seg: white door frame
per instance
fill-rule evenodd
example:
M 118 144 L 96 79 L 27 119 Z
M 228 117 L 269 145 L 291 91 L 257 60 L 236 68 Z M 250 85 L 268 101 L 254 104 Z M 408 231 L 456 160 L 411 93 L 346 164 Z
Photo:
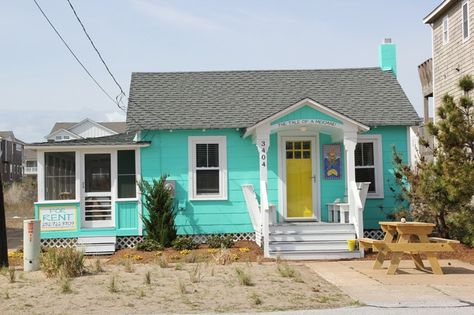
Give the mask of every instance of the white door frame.
M 117 150 L 99 150 L 86 150 L 79 152 L 80 156 L 80 160 L 81 190 L 81 202 L 80 206 L 81 210 L 81 228 L 115 228 L 115 210 L 117 182 L 117 167 L 116 169 L 117 161 Z M 87 193 L 85 191 L 85 154 L 110 154 L 110 168 L 111 172 L 110 176 L 111 184 L 110 182 L 111 187 L 110 192 L 106 193 L 91 192 Z M 111 196 L 111 221 L 85 221 L 85 198 L 89 196 Z
M 278 132 L 278 168 L 279 188 L 278 192 L 279 196 L 279 204 L 284 221 L 309 221 L 320 220 L 321 217 L 320 212 L 320 179 L 319 136 L 319 132 L 310 132 L 308 131 L 303 134 L 299 131 Z M 286 172 L 286 152 L 285 141 L 287 140 L 302 141 L 307 140 L 311 141 L 312 168 L 314 179 L 312 185 L 313 217 L 305 217 L 297 218 L 293 217 L 289 218 L 287 214 L 287 205 Z

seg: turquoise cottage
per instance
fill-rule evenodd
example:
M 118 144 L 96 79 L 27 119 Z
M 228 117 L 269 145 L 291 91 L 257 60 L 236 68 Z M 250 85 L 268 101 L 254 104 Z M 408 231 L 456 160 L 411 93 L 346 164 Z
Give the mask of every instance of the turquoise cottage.
M 410 155 L 410 127 L 419 123 L 419 118 L 396 79 L 395 46 L 389 42 L 380 46 L 380 67 L 344 69 L 262 71 L 230 71 L 163 73 L 132 73 L 127 119 L 128 132 L 113 136 L 31 145 L 38 153 L 38 201 L 35 205 L 35 217 L 41 220 L 41 235 L 43 244 L 59 246 L 83 245 L 88 252 L 107 252 L 134 245 L 143 235 L 141 216 L 146 214 L 141 204 L 136 182 L 141 179 L 149 180 L 167 174 L 173 187 L 178 209 L 177 222 L 180 235 L 192 235 L 203 242 L 209 234 L 232 234 L 238 239 L 251 239 L 263 246 L 266 257 L 279 255 L 292 259 L 318 259 L 359 257 L 363 253 L 347 251 L 347 240 L 362 237 L 364 233 L 377 233 L 378 223 L 394 210 L 392 150 L 394 146 L 407 162 Z

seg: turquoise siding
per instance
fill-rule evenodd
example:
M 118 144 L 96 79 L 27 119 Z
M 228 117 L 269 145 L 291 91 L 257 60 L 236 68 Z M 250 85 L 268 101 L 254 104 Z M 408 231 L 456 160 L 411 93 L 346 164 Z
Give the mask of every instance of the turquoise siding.
M 59 204 L 48 203 L 46 202 L 39 204 L 35 204 L 35 218 L 39 220 L 39 207 L 44 206 L 50 207 L 63 206 L 74 206 L 76 209 L 76 228 L 69 230 L 47 231 L 41 231 L 41 239 L 54 238 L 75 238 L 83 236 L 126 236 L 139 235 L 138 230 L 138 201 L 127 201 L 125 202 L 116 202 L 116 214 L 115 218 L 116 222 L 116 227 L 108 228 L 81 228 L 81 217 L 80 204 L 75 202 L 66 202 Z
M 139 218 L 138 211 L 138 206 L 136 201 L 118 201 L 115 208 L 116 214 L 115 218 L 116 222 L 117 231 L 117 235 L 123 236 L 128 235 L 138 235 L 138 222 Z
M 232 129 L 202 131 L 198 130 L 166 131 L 146 131 L 147 139 L 152 141 L 151 147 L 142 148 L 142 176 L 147 180 L 158 177 L 162 174 L 169 174 L 171 180 L 176 180 L 176 199 L 187 206 L 179 211 L 177 216 L 178 234 L 185 234 L 234 233 L 253 231 L 241 188 L 241 184 L 253 184 L 258 195 L 259 189 L 259 173 L 258 154 L 255 146 L 249 138 L 241 139 L 241 133 Z M 211 135 L 223 135 L 227 137 L 228 200 L 189 201 L 188 196 L 188 136 L 209 136 Z M 393 212 L 395 205 L 394 193 L 389 188 L 394 186 L 392 155 L 392 148 L 394 144 L 405 160 L 407 156 L 407 129 L 403 125 L 393 127 L 378 127 L 366 133 L 371 134 L 380 134 L 382 138 L 384 189 L 384 198 L 374 199 L 367 199 L 364 214 L 365 228 L 371 229 L 378 228 L 378 222 L 387 219 L 387 215 Z M 333 144 L 330 134 L 319 133 L 320 193 L 320 204 L 322 220 L 328 221 L 327 204 L 333 202 L 337 199 L 343 200 L 345 196 L 345 173 L 344 148 L 341 142 L 341 160 L 343 176 L 338 180 L 324 180 L 323 144 Z M 268 152 L 268 194 L 270 203 L 276 205 L 278 211 L 282 216 L 282 209 L 278 202 L 278 151 L 277 134 L 271 134 L 270 139 L 270 146 Z
M 318 119 L 327 120 L 341 124 L 343 123 L 339 120 L 333 117 L 321 112 L 316 110 L 313 108 L 309 106 L 304 106 L 276 120 L 271 123 L 271 125 L 274 125 L 282 122 L 287 121 L 302 119 Z
M 364 228 L 369 229 L 379 229 L 378 221 L 387 220 L 387 215 L 392 214 L 396 206 L 395 195 L 396 194 L 389 189 L 392 188 L 398 191 L 394 180 L 393 161 L 393 148 L 394 146 L 405 162 L 408 162 L 408 151 L 407 130 L 407 126 L 388 126 L 384 127 L 377 127 L 367 132 L 367 134 L 380 134 L 382 137 L 383 178 L 384 182 L 384 199 L 367 199 L 364 212 Z
M 197 130 L 155 131 L 143 132 L 144 138 L 152 141 L 151 146 L 141 149 L 141 157 L 142 177 L 146 180 L 159 177 L 163 174 L 168 174 L 170 180 L 176 180 L 176 199 L 180 202 L 185 201 L 185 208 L 178 211 L 176 222 L 179 234 L 200 234 L 225 233 L 254 232 L 243 196 L 241 185 L 246 184 L 253 184 L 257 192 L 259 188 L 259 180 L 258 155 L 256 147 L 252 142 L 250 138 L 242 139 L 242 133 L 234 129 L 223 129 L 221 130 L 209 130 L 205 131 Z M 213 135 L 226 136 L 227 144 L 227 160 L 228 200 L 208 200 L 190 201 L 188 197 L 188 136 L 211 136 Z

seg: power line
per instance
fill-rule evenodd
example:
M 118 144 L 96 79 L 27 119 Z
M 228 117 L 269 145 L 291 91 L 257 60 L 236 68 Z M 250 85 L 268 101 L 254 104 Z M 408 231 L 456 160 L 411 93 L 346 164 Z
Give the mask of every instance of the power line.
M 113 80 L 118 87 L 122 96 L 123 94 L 126 98 L 126 95 L 121 85 L 120 85 L 108 66 L 95 44 L 85 27 L 85 26 L 78 15 L 75 9 L 70 0 L 67 0 L 67 1 L 75 16 L 77 20 L 81 26 L 85 34 L 102 63 Z M 122 101 L 117 99 L 119 96 L 116 98 L 118 102 Z
M 33 0 L 39 10 L 48 23 L 67 48 L 72 55 L 75 59 L 80 65 L 87 74 L 99 88 L 114 104 L 118 105 L 114 99 L 100 84 L 94 77 L 81 61 L 74 52 L 59 32 L 45 13 L 37 1 L 38 0 Z
M 95 78 L 80 59 L 77 56 L 69 45 L 48 17 L 37 1 L 38 0 L 33 0 L 39 10 L 48 23 L 65 46 L 75 59 L 80 65 L 87 74 L 99 88 L 118 108 L 127 113 L 127 109 L 120 105 L 123 96 L 127 97 L 131 101 L 126 95 L 120 85 L 115 78 L 108 67 L 93 43 L 89 35 L 88 37 L 99 55 L 102 61 L 106 67 L 109 73 L 113 78 L 115 82 L 120 88 L 121 92 L 115 99 L 107 92 Z M 128 115 L 130 119 L 134 121 L 140 127 L 145 130 L 148 130 L 145 128 L 130 115 Z M 81 22 L 84 32 L 85 28 Z M 75 13 L 75 14 L 77 18 L 77 14 Z
M 128 111 L 119 105 L 123 97 L 127 98 L 129 102 L 130 102 L 138 106 L 136 102 L 129 98 L 120 84 L 110 69 L 99 50 L 92 39 L 87 30 L 84 24 L 78 14 L 75 8 L 70 0 L 67 1 L 77 20 L 81 26 L 83 31 L 97 54 L 100 60 L 115 83 L 120 90 L 120 94 L 116 98 L 118 107 L 126 112 Z M 138 121 L 134 119 L 132 115 L 128 115 L 128 112 L 127 115 L 132 120 L 140 127 L 145 130 L 147 129 L 141 125 Z M 148 133 L 148 131 L 146 131 L 145 138 Z

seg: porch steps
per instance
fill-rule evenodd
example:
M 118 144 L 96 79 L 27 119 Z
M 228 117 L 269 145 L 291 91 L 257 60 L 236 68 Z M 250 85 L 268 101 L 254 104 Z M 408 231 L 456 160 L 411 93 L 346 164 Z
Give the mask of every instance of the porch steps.
M 85 236 L 77 238 L 77 248 L 82 249 L 86 255 L 106 255 L 115 253 L 116 237 L 114 236 Z
M 270 226 L 269 245 L 270 257 L 281 257 L 282 259 L 297 260 L 319 260 L 360 258 L 360 253 L 357 251 L 350 252 L 347 247 L 347 240 L 355 238 L 355 229 L 353 224 L 329 223 L 310 222 L 306 223 L 288 223 Z

